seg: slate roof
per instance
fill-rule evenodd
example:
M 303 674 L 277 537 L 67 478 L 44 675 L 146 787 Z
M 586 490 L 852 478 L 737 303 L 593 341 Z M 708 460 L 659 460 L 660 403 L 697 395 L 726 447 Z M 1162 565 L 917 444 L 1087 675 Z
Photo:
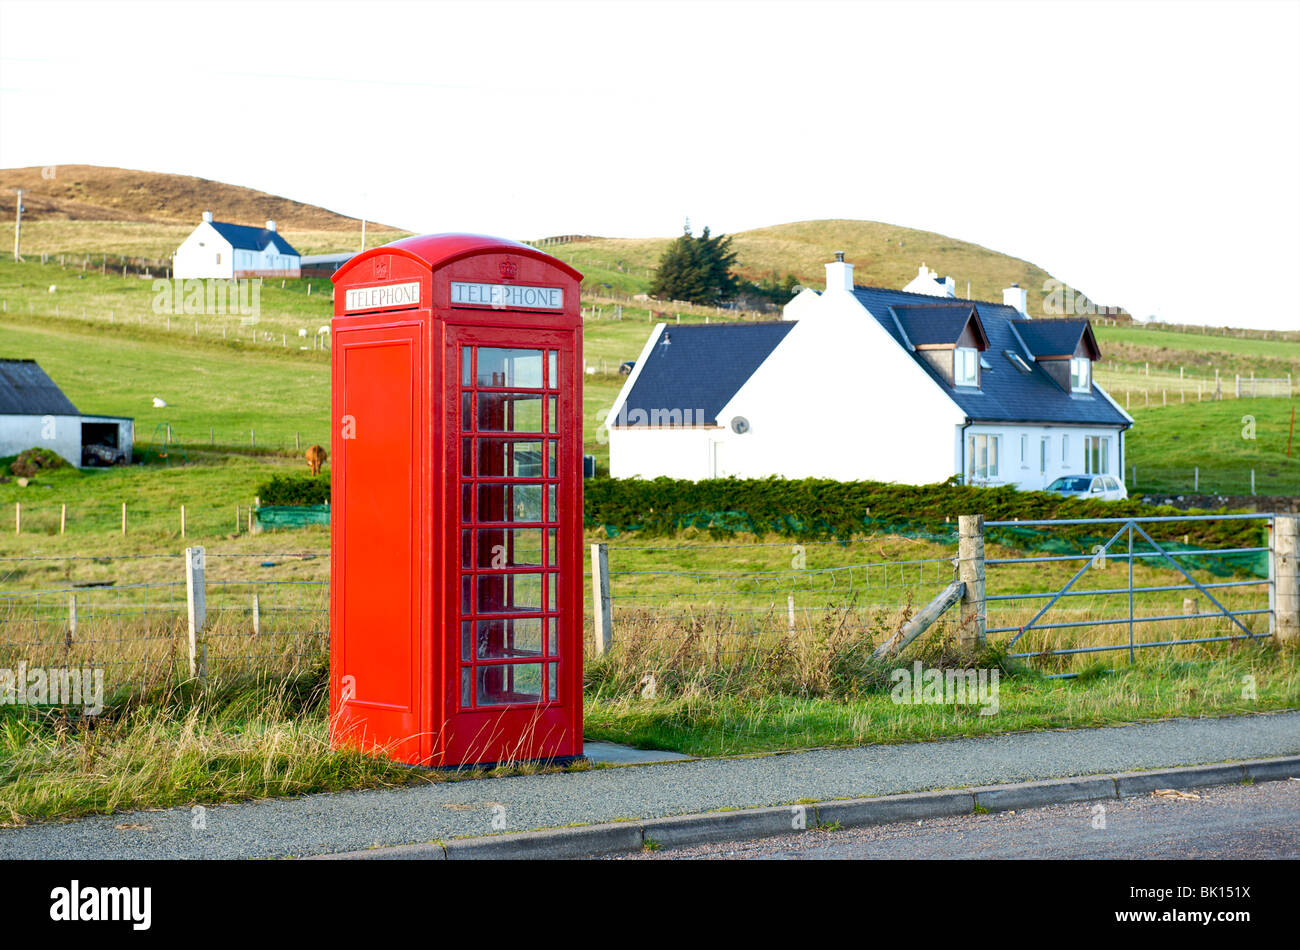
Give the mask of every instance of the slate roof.
M 908 340 L 914 346 L 945 344 L 955 344 L 962 334 L 968 322 L 975 320 L 977 337 L 985 338 L 975 307 L 971 303 L 957 304 L 895 305 L 894 312 L 902 326 Z
M 235 249 L 262 251 L 269 245 L 273 245 L 277 253 L 294 256 L 300 255 L 279 233 L 268 229 L 214 221 L 210 223 Z
M 609 420 L 611 425 L 632 427 L 646 425 L 663 413 L 691 413 L 689 420 L 695 424 L 717 425 L 717 414 L 796 324 L 792 321 L 781 322 L 690 325 L 667 325 L 641 366 L 618 418 Z
M 1026 321 L 1014 307 L 992 302 L 960 301 L 961 306 L 974 306 L 989 342 L 989 354 L 1000 354 L 1009 351 L 1020 355 L 1033 371 L 1027 374 L 1015 369 L 1009 360 L 1000 355 L 985 357 L 991 369 L 981 369 L 980 389 L 951 387 L 920 355 L 909 350 L 889 312 L 893 308 L 922 305 L 933 300 L 925 295 L 881 288 L 856 286 L 852 293 L 877 321 L 958 405 L 973 422 L 993 422 L 1067 423 L 1126 426 L 1130 423 L 1120 410 L 1104 397 L 1094 379 L 1092 394 L 1067 393 L 1036 363 L 1017 333 L 1023 324 L 1038 326 L 1040 321 Z M 1057 322 L 1073 324 L 1077 321 L 1041 321 L 1044 325 Z
M 0 414 L 29 415 L 80 415 L 79 411 L 37 363 L 29 359 L 0 359 Z
M 1086 320 L 1058 319 L 1047 320 L 1014 320 L 1016 329 L 1024 343 L 1035 356 L 1072 356 L 1078 348 L 1081 338 L 1088 334 L 1089 326 Z M 1092 338 L 1090 350 L 1097 352 L 1094 338 Z

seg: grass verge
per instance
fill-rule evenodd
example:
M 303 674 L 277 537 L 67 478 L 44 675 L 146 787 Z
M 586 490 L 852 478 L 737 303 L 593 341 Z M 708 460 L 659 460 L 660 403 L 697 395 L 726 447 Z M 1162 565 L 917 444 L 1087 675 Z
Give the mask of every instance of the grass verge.
M 1070 681 L 1046 680 L 991 653 L 975 662 L 997 664 L 1002 673 L 997 714 L 981 715 L 981 705 L 898 705 L 891 700 L 888 668 L 860 657 L 829 664 L 828 687 L 819 696 L 791 681 L 779 685 L 755 670 L 726 679 L 696 677 L 666 684 L 658 698 L 644 699 L 600 662 L 591 664 L 585 709 L 587 737 L 701 755 L 753 753 L 816 747 L 890 743 L 1191 716 L 1219 716 L 1300 706 L 1300 651 L 1254 644 L 1218 650 L 1215 657 L 1196 661 L 1154 660 L 1112 675 L 1098 670 Z M 31 707 L 0 706 L 0 826 L 136 810 L 540 772 L 543 767 L 526 763 L 492 770 L 445 774 L 329 746 L 325 678 L 320 671 L 288 678 L 252 680 L 204 690 L 190 683 L 115 707 L 93 723 Z M 944 664 L 944 643 L 917 654 L 926 664 Z
M 543 767 L 530 763 L 452 773 L 417 768 L 347 749 L 329 748 L 327 680 L 323 670 L 287 678 L 244 680 L 221 688 L 201 689 L 192 681 L 110 709 L 92 722 L 57 711 L 0 705 L 0 827 L 132 810 L 214 804 L 262 798 L 365 788 L 380 788 L 540 772 Z
M 763 691 L 761 670 L 732 680 L 732 688 L 710 689 L 703 677 L 682 689 L 647 700 L 634 691 L 609 689 L 587 697 L 584 728 L 588 738 L 702 756 L 895 743 L 998 734 L 1029 730 L 1090 727 L 1182 717 L 1215 717 L 1300 707 L 1300 651 L 1263 644 L 1244 644 L 1214 651 L 1201 660 L 1151 658 L 1109 674 L 1100 665 L 1075 679 L 1053 680 L 1002 661 L 996 713 L 983 716 L 981 704 L 902 704 L 893 702 L 888 671 L 863 664 L 827 695 L 799 695 L 792 691 Z M 912 658 L 888 666 L 911 667 Z M 943 665 L 931 656 L 926 667 Z

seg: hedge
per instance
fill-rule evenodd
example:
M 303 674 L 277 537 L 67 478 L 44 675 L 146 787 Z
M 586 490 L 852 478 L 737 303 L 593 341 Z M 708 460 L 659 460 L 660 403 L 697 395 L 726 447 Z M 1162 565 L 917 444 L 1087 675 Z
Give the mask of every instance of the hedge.
M 261 505 L 274 506 L 323 505 L 330 502 L 330 476 L 328 471 L 324 471 L 319 476 L 301 475 L 276 475 L 258 487 L 257 494 Z
M 696 481 L 669 479 L 593 479 L 585 481 L 585 523 L 588 528 L 604 527 L 609 532 L 637 531 L 647 536 L 666 536 L 692 526 L 720 536 L 736 532 L 763 534 L 771 532 L 797 539 L 845 539 L 870 530 L 949 536 L 955 535 L 958 515 L 981 514 L 989 521 L 1130 517 L 1193 514 L 1168 506 L 1147 506 L 1136 500 L 1114 501 L 1069 498 L 1050 493 L 1020 491 L 1008 486 L 988 488 L 946 483 L 918 486 L 863 481 L 843 482 L 825 479 L 719 479 Z M 1262 521 L 1154 523 L 1143 527 L 1157 540 L 1182 540 L 1199 547 L 1250 547 L 1264 544 Z M 1104 542 L 1119 526 L 1095 525 L 1050 530 L 1053 538 L 1076 541 L 1105 533 Z M 1007 528 L 988 531 L 990 538 L 1023 547 L 1030 529 Z

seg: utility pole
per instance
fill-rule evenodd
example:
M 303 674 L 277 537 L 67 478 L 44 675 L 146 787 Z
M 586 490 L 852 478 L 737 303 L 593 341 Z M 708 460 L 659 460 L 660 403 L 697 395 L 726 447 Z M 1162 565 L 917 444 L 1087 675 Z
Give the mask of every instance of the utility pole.
M 16 207 L 14 254 L 14 258 L 15 262 L 22 261 L 20 250 L 21 216 L 23 210 L 22 199 L 23 189 L 16 189 L 17 196 Z

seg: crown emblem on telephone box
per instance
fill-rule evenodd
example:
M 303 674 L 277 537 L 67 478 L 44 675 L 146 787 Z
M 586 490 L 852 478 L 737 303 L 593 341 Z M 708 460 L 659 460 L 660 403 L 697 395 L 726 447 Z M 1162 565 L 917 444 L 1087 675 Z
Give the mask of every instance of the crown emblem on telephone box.
M 374 262 L 374 275 L 375 279 L 386 279 L 389 275 L 389 260 L 382 258 L 377 258 Z
M 518 265 L 511 261 L 507 260 L 501 262 L 499 268 L 500 274 L 503 279 L 513 279 L 517 277 L 518 273 Z

